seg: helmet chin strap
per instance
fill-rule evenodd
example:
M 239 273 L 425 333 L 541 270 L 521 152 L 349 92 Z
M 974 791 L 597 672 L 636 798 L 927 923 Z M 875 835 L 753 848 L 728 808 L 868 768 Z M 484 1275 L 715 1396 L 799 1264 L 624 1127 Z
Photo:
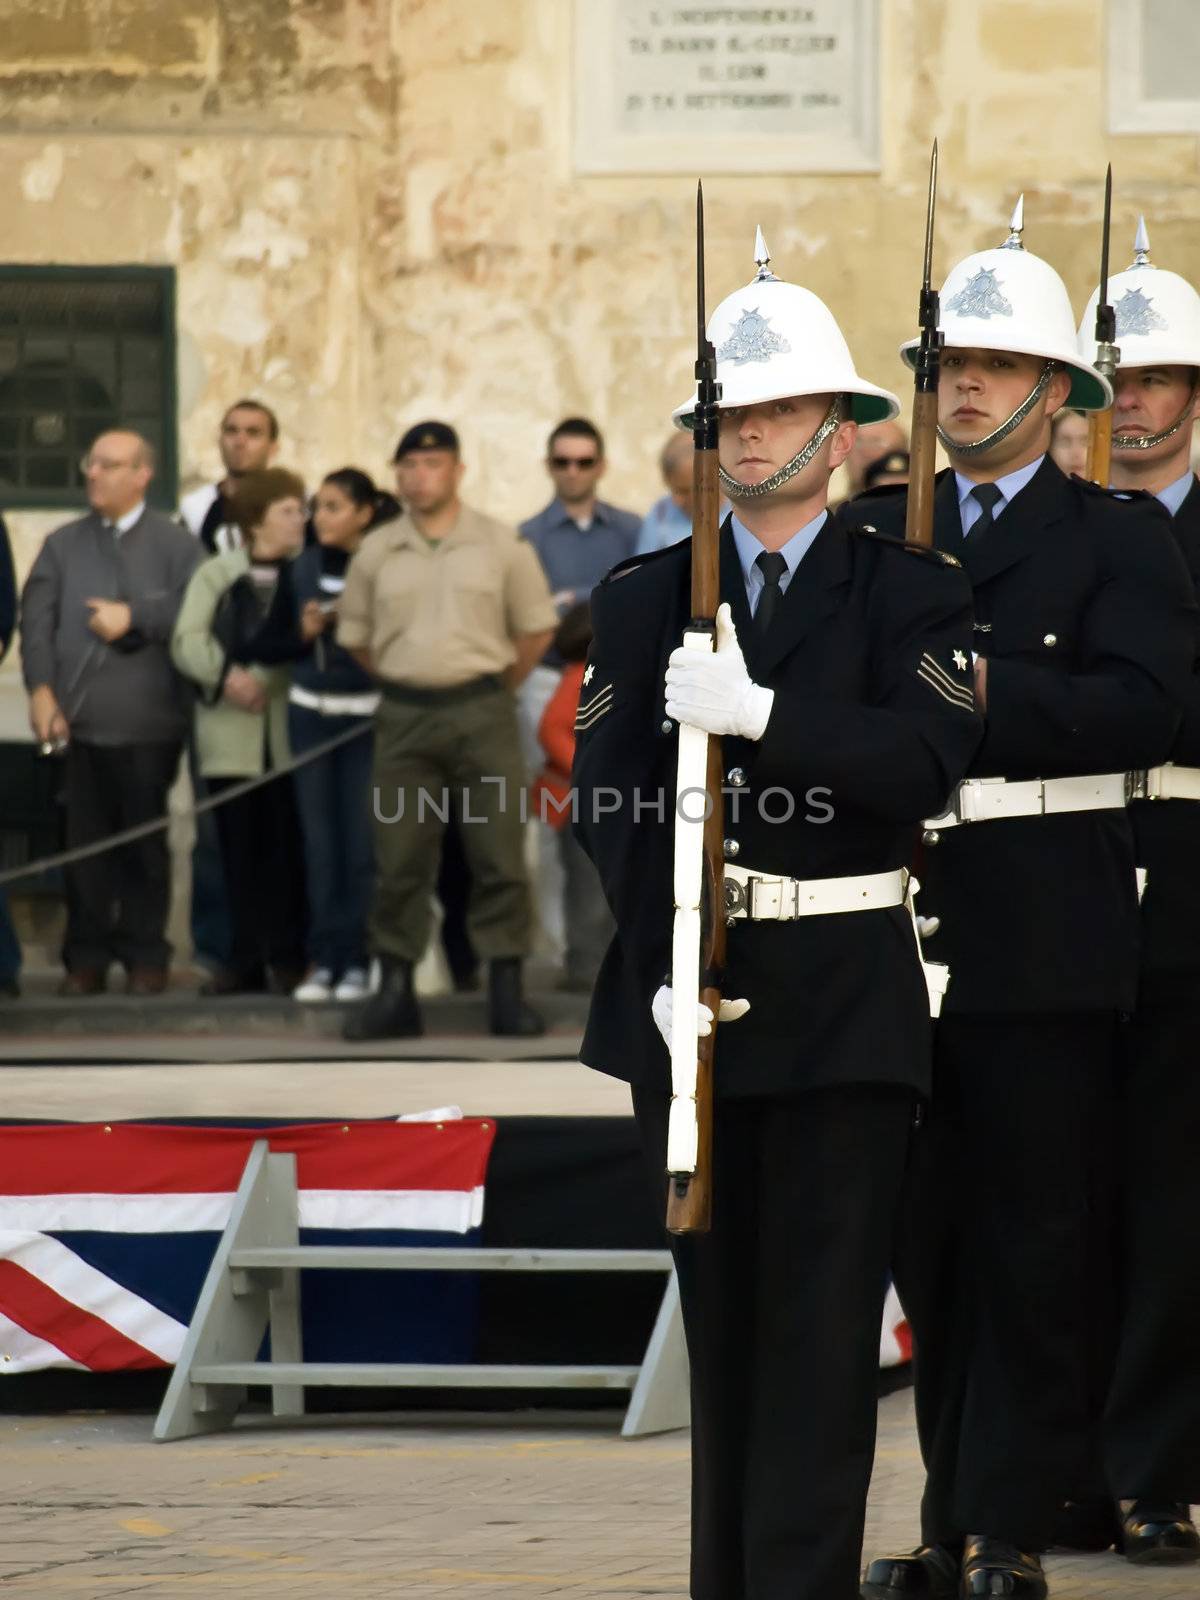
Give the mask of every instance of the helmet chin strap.
M 728 497 L 734 500 L 756 499 L 773 493 L 808 465 L 824 443 L 842 422 L 840 401 L 835 398 L 825 418 L 807 444 L 787 463 L 766 480 L 753 485 L 743 484 L 726 472 L 724 468 L 719 468 L 720 482 Z
M 1197 382 L 1193 382 L 1189 397 L 1179 416 L 1171 425 L 1157 433 L 1143 436 L 1116 433 L 1115 428 L 1112 439 L 1112 448 L 1131 452 L 1148 450 L 1172 437 L 1193 420 L 1192 411 L 1197 392 Z
M 990 433 L 978 441 L 962 443 L 955 440 L 939 425 L 937 430 L 939 439 L 945 449 L 960 457 L 973 458 L 979 456 L 1010 435 L 1028 416 L 1044 393 L 1056 369 L 1054 362 L 1048 360 L 1033 390 L 1008 418 Z

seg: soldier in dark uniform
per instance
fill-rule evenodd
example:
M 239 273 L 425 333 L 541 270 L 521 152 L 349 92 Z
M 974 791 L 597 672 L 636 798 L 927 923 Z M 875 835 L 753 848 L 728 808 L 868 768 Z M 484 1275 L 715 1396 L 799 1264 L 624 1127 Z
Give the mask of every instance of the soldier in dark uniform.
M 863 425 L 896 415 L 896 399 L 858 377 L 835 319 L 813 294 L 775 279 L 762 260 L 758 279 L 722 302 L 708 328 L 719 359 L 722 485 L 734 508 L 721 529 L 718 649 L 697 665 L 679 645 L 689 614 L 690 543 L 627 562 L 592 593 L 594 636 L 577 721 L 578 834 L 599 872 L 618 927 L 598 979 L 581 1056 L 588 1065 L 631 1081 L 638 1128 L 665 1197 L 671 991 L 673 817 L 679 721 L 721 736 L 726 777 L 726 889 L 735 895 L 716 1063 L 713 1230 L 673 1239 L 693 1377 L 692 1597 L 709 1600 L 854 1600 L 873 1451 L 880 1325 L 893 1219 L 916 1109 L 929 1084 L 929 1001 L 905 893 L 919 818 L 944 804 L 980 736 L 966 664 L 971 634 L 968 586 L 955 560 L 892 540 L 826 508 L 829 479 Z
M 922 911 L 941 920 L 925 950 L 950 964 L 952 979 L 935 1040 L 932 1116 L 918 1143 L 895 1269 L 915 1337 L 918 1423 L 927 1470 L 921 1550 L 872 1562 L 862 1592 L 865 1597 L 1005 1595 L 1037 1600 L 1047 1594 L 1039 1553 L 1052 1541 L 1057 1507 L 1077 1479 L 1092 1407 L 1089 1316 L 1107 1286 L 1094 1273 L 1111 1158 L 1119 1014 L 1133 1009 L 1137 977 L 1138 901 L 1125 772 L 1162 761 L 1171 748 L 1195 650 L 1195 601 L 1163 508 L 1148 498 L 1122 499 L 1062 473 L 1047 455 L 1052 414 L 1063 404 L 1096 410 L 1110 403 L 1109 385 L 1078 354 L 1066 288 L 1048 264 L 1023 250 L 1016 230 L 1004 248 L 985 250 L 957 264 L 943 289 L 939 435 L 953 468 L 941 475 L 935 499 L 935 545 L 961 557 L 975 588 L 975 688 L 987 720 L 984 741 L 949 814 L 926 825 Z M 904 526 L 905 496 L 885 490 L 856 504 L 885 531 Z
M 1200 673 L 1193 672 L 1169 763 L 1148 771 L 1130 808 L 1137 862 L 1148 876 L 1142 904 L 1142 944 L 1136 1013 L 1131 1028 L 1119 1107 L 1120 1303 L 1115 1370 L 1101 1433 L 1105 1475 L 1117 1513 L 1108 1504 L 1104 1542 L 1112 1534 L 1130 1560 L 1139 1563 L 1197 1560 L 1200 1543 L 1188 1506 L 1200 1502 L 1200 1293 L 1194 1259 L 1196 1219 L 1200 1213 L 1200 1079 L 1195 1063 L 1200 1019 Z M 1131 268 L 1110 280 L 1107 299 L 1116 309 L 1120 362 L 1116 376 L 1111 478 L 1115 488 L 1151 494 L 1165 507 L 1194 584 L 1200 585 L 1200 484 L 1189 466 L 1200 374 L 1200 294 L 1180 275 L 1153 267 L 1142 222 Z M 1095 316 L 1095 295 L 1080 328 L 1080 348 L 1089 348 Z

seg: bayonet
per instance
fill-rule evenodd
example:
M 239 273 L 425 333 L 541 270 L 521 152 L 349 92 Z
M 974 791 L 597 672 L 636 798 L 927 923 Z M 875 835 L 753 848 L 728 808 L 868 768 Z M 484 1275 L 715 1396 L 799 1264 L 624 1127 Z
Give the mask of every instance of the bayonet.
M 1115 309 L 1109 301 L 1109 257 L 1112 189 L 1112 167 L 1109 163 L 1106 176 L 1101 251 L 1101 261 L 1095 327 L 1096 353 L 1093 365 L 1112 384 L 1121 353 L 1115 343 L 1116 331 Z M 1108 488 L 1110 475 L 1113 425 L 1112 406 L 1088 414 L 1089 431 L 1086 476 L 1094 482 Z
M 916 353 L 910 455 L 910 471 L 906 510 L 905 539 L 930 547 L 933 542 L 933 500 L 936 457 L 940 363 L 943 336 L 939 330 L 940 310 L 939 294 L 933 289 L 932 266 L 938 168 L 938 144 L 934 139 L 930 162 L 922 285 L 919 302 L 920 341 Z

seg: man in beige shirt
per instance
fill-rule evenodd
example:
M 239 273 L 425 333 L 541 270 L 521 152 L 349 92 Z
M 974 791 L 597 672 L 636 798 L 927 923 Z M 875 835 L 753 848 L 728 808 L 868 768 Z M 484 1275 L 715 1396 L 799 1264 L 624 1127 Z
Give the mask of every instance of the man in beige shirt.
M 543 1031 L 542 1021 L 521 998 L 521 963 L 531 943 L 531 907 L 521 836 L 524 779 L 513 691 L 542 656 L 556 626 L 556 612 L 536 553 L 510 528 L 463 505 L 458 497 L 463 467 L 456 433 L 447 424 L 427 421 L 407 431 L 396 450 L 398 489 L 407 511 L 373 531 L 349 566 L 339 609 L 337 640 L 381 681 L 382 697 L 377 715 L 372 795 L 378 876 L 371 919 L 371 944 L 383 967 L 380 990 L 346 1022 L 347 1038 L 413 1037 L 423 1032 L 412 976 L 428 942 L 442 831 L 451 816 L 458 824 L 471 876 L 467 928 L 476 953 L 489 962 L 489 1023 L 493 1034 L 529 1036 Z

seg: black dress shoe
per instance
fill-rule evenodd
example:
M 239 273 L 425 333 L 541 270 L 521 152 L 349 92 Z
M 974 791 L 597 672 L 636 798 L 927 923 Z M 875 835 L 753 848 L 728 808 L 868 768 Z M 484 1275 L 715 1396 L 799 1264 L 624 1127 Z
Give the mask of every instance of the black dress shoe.
M 923 1546 L 912 1553 L 877 1558 L 868 1565 L 860 1591 L 863 1600 L 889 1600 L 896 1595 L 910 1600 L 955 1600 L 959 1592 L 960 1561 L 954 1553 L 942 1546 Z
M 969 1535 L 964 1550 L 960 1593 L 964 1600 L 971 1600 L 975 1597 L 1010 1597 L 1014 1600 L 1046 1600 L 1048 1590 L 1039 1555 L 1020 1551 L 1015 1545 L 980 1535 Z
M 1190 1507 L 1183 1503 L 1157 1502 L 1149 1500 L 1135 1500 L 1130 1510 L 1123 1514 L 1121 1547 L 1127 1559 L 1134 1564 L 1176 1564 L 1200 1560 L 1200 1536 L 1190 1517 Z

